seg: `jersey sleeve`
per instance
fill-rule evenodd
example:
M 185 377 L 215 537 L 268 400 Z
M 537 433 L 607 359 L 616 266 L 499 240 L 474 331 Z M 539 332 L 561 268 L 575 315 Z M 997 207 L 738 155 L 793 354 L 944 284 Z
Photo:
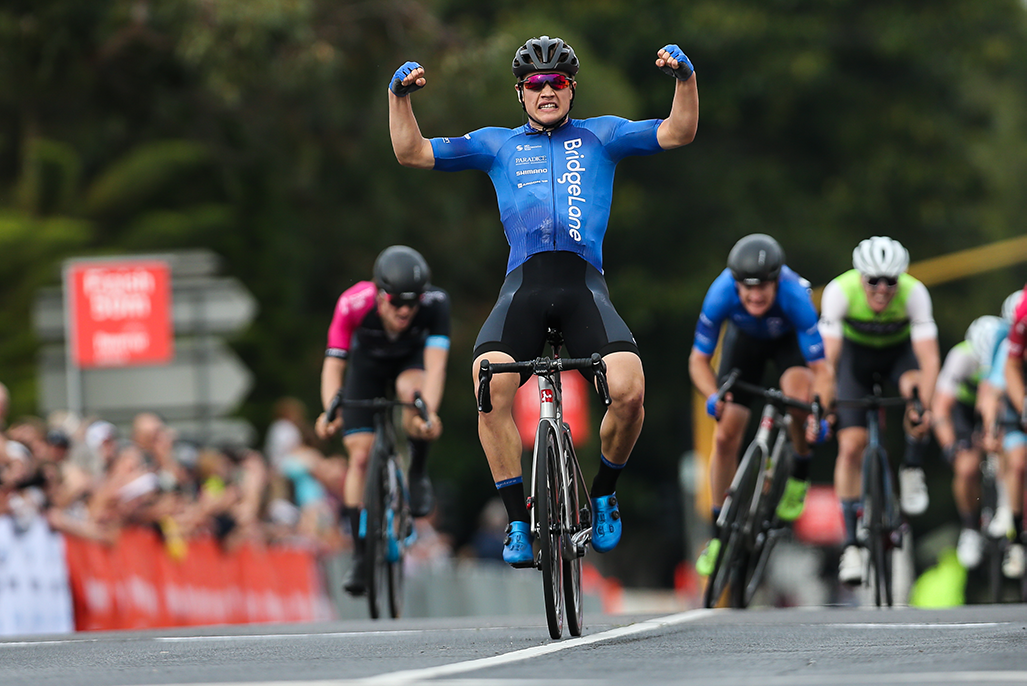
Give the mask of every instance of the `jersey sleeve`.
M 1005 361 L 1008 355 L 1009 347 L 1009 338 L 1004 338 L 1000 343 L 996 351 L 994 359 L 987 378 L 988 383 L 1000 391 L 1004 391 L 1006 387 L 1005 370 Z
M 821 299 L 821 313 L 818 328 L 822 337 L 841 339 L 843 335 L 843 324 L 844 318 L 848 312 L 849 302 L 843 290 L 836 280 L 832 280 L 824 288 Z
M 347 359 L 354 333 L 367 313 L 375 306 L 375 297 L 378 290 L 372 282 L 365 281 L 357 284 L 343 292 L 337 302 L 327 336 L 326 357 L 335 357 L 341 359 Z
M 818 316 L 807 286 L 805 281 L 796 277 L 780 281 L 778 296 L 784 310 L 796 332 L 798 343 L 803 355 L 807 362 L 814 362 L 823 359 L 825 355 L 823 341 L 818 326 Z
M 732 300 L 732 295 L 735 294 L 734 285 L 729 273 L 726 269 L 711 285 L 704 299 L 695 331 L 693 347 L 703 354 L 712 356 L 717 346 L 721 327 L 727 316 Z
M 1022 317 L 1018 317 L 1009 332 L 1008 339 L 1008 357 L 1016 358 L 1024 356 L 1025 342 L 1027 342 L 1027 316 Z
M 460 171 L 470 169 L 488 171 L 494 162 L 497 152 L 503 141 L 511 135 L 511 130 L 494 127 L 489 127 L 471 132 L 457 138 L 440 137 L 430 139 L 435 160 L 434 169 L 441 171 Z
M 910 337 L 912 341 L 936 339 L 938 334 L 937 326 L 933 317 L 933 310 L 932 301 L 928 291 L 924 284 L 917 282 L 910 292 L 907 301 L 907 312 L 910 319 Z
M 952 396 L 956 395 L 960 383 L 969 382 L 978 369 L 979 364 L 972 354 L 965 346 L 957 345 L 952 348 L 946 356 L 936 383 L 936 392 Z
M 422 295 L 422 304 L 431 308 L 432 316 L 425 343 L 426 347 L 439 347 L 448 349 L 450 342 L 451 319 L 450 310 L 450 300 L 447 292 L 438 288 L 432 288 Z
M 653 154 L 662 151 L 657 138 L 657 129 L 662 120 L 658 119 L 635 121 L 615 116 L 609 115 L 580 120 L 580 124 L 594 133 L 600 140 L 608 157 L 613 161 L 617 162 L 628 156 L 637 156 Z

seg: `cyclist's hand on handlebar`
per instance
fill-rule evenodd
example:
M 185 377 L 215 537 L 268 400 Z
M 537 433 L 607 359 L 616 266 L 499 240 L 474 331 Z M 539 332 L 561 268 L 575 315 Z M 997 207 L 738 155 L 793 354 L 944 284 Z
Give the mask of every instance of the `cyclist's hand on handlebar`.
M 807 442 L 811 444 L 820 444 L 828 440 L 833 435 L 833 423 L 827 418 L 818 419 L 811 413 L 807 418 L 806 422 L 805 435 Z
M 336 416 L 335 420 L 330 423 L 327 422 L 326 413 L 322 412 L 318 417 L 315 423 L 315 432 L 320 439 L 325 440 L 341 432 L 343 424 L 342 420 L 341 413 Z
M 394 74 L 389 86 L 390 90 L 396 95 L 400 97 L 404 97 L 409 94 L 424 87 L 426 80 L 424 77 L 425 69 L 417 62 L 408 61 L 401 66 Z
M 713 393 L 706 399 L 706 410 L 707 414 L 716 420 L 719 420 L 722 414 L 725 402 L 732 400 L 732 393 L 726 393 L 722 399 L 718 393 Z
M 443 428 L 441 420 L 435 412 L 429 413 L 429 421 L 425 422 L 420 416 L 414 416 L 411 423 L 410 432 L 412 438 L 420 440 L 435 440 L 440 437 Z
M 922 438 L 927 435 L 931 427 L 931 413 L 929 409 L 925 408 L 919 413 L 916 407 L 909 405 L 907 409 L 904 422 L 906 433 L 915 438 Z

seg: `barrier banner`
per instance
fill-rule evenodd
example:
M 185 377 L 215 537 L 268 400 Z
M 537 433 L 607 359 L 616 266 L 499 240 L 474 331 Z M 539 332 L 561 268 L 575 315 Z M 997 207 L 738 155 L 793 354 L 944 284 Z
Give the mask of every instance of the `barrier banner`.
M 69 592 L 63 537 L 51 530 L 44 518 L 37 516 L 26 522 L 17 522 L 12 516 L 0 515 L 0 636 L 68 633 L 74 630 L 72 600 Z
M 303 548 L 267 547 L 248 542 L 230 551 L 222 550 L 215 539 L 207 537 L 189 541 L 187 553 L 179 560 L 168 555 L 158 534 L 151 529 L 135 528 L 124 530 L 114 546 L 68 536 L 66 545 L 70 587 L 75 611 L 75 629 L 82 631 L 269 622 L 312 621 L 325 619 L 326 604 L 313 553 Z

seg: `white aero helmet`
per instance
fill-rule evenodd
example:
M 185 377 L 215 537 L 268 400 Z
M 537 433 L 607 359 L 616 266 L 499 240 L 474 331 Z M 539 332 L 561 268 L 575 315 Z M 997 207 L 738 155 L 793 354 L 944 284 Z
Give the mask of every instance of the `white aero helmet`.
M 874 236 L 862 241 L 853 251 L 853 266 L 864 276 L 870 277 L 883 276 L 896 278 L 907 270 L 909 262 L 908 251 L 896 240 L 883 236 Z
M 1010 323 L 1014 322 L 1016 310 L 1020 303 L 1023 297 L 1024 289 L 1019 289 L 1005 298 L 1001 307 L 1001 318 Z
M 973 355 L 979 364 L 985 365 L 990 364 L 997 342 L 997 337 L 1003 322 L 1000 317 L 992 315 L 985 315 L 977 318 L 969 326 L 965 335 L 965 340 L 969 343 Z

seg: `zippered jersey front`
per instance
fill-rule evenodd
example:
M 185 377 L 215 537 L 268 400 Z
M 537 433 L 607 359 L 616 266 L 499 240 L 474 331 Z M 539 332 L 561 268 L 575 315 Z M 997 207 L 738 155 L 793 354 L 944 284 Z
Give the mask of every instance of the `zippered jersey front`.
M 501 219 L 510 249 L 507 274 L 537 252 L 568 251 L 577 253 L 602 272 L 602 245 L 609 219 L 616 163 L 627 156 L 652 154 L 661 151 L 656 132 L 661 120 L 632 121 L 613 115 L 571 121 L 548 133 L 537 132 L 527 124 L 517 129 L 490 127 L 477 130 L 458 138 L 431 138 L 436 170 L 447 171 L 477 169 L 488 172 L 496 191 Z

